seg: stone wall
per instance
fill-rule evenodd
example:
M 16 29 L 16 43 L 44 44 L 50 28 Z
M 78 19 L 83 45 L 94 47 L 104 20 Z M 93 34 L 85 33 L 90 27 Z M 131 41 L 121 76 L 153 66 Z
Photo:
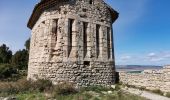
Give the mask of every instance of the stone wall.
M 28 73 L 28 79 L 32 79 L 35 80 L 39 78 L 43 78 L 52 80 L 56 84 L 60 82 L 67 81 L 75 83 L 79 86 L 96 85 L 108 85 L 113 84 L 115 80 L 114 75 L 115 71 L 113 51 L 112 42 L 112 26 L 113 20 L 111 16 L 111 12 L 109 10 L 107 5 L 101 0 L 94 0 L 92 5 L 86 0 L 75 0 L 75 2 L 69 3 L 71 2 L 59 3 L 53 7 L 48 8 L 43 12 L 38 20 L 34 26 L 32 31 L 29 62 Z
M 138 87 L 145 87 L 146 89 L 153 90 L 160 89 L 162 91 L 166 92 L 170 92 L 170 66 L 164 66 L 166 67 L 162 67 L 164 68 L 160 70 L 146 70 L 141 73 L 135 73 L 121 72 L 119 73 L 120 81 L 121 82 L 124 84 L 132 85 Z

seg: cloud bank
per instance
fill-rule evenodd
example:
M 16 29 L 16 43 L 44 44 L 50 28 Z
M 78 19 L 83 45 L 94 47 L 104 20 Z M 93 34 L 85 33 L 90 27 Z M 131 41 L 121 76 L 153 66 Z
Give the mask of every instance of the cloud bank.
M 117 58 L 116 62 L 118 63 L 116 64 L 121 64 L 121 65 L 123 64 L 128 65 L 133 64 L 144 65 L 142 64 L 149 65 L 166 65 L 170 64 L 170 51 L 163 51 L 159 52 L 154 52 L 139 54 L 123 54 L 118 57 Z

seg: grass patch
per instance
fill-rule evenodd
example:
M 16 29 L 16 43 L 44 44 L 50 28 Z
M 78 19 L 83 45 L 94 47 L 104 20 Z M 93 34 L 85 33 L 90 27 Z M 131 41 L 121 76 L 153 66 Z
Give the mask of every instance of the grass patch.
M 110 91 L 112 89 L 110 88 L 109 88 L 101 86 L 91 86 L 87 87 L 84 87 L 80 89 L 81 92 L 88 91 L 94 91 L 98 93 L 101 93 L 103 91 Z
M 46 97 L 41 93 L 34 93 L 28 92 L 30 93 L 18 94 L 16 96 L 17 100 L 46 100 Z

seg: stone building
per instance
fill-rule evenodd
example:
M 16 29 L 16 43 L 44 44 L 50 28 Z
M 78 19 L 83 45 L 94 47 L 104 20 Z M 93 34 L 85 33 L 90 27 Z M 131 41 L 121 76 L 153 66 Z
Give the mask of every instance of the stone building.
M 28 71 L 28 79 L 36 80 L 40 78 L 50 79 L 55 84 L 65 81 L 72 82 L 78 86 L 99 85 L 103 85 L 105 86 L 114 83 L 115 79 L 115 68 L 112 39 L 113 35 L 112 26 L 113 22 L 118 18 L 118 13 L 104 2 L 103 0 L 41 0 L 35 7 L 31 16 L 28 23 L 28 27 L 32 30 L 31 38 L 30 53 Z

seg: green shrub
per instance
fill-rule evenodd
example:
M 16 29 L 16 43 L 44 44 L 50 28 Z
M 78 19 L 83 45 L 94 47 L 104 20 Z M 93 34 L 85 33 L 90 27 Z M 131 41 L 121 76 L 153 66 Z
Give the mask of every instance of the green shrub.
M 12 77 L 13 74 L 17 74 L 17 69 L 15 69 L 12 65 L 8 64 L 0 64 L 0 79 L 4 79 L 7 78 Z

